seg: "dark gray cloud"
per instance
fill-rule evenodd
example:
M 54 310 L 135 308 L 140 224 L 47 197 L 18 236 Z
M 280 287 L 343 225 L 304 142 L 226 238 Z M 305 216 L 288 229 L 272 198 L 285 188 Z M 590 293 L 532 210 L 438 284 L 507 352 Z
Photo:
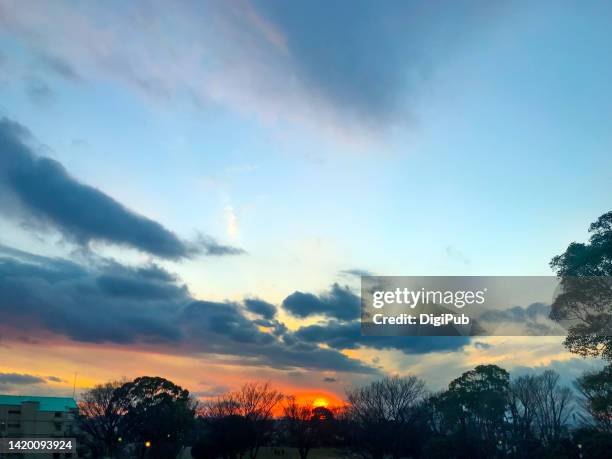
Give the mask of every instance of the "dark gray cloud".
M 265 319 L 272 320 L 276 314 L 276 306 L 262 300 L 258 299 L 246 299 L 244 302 L 245 306 L 249 311 L 259 315 Z
M 239 305 L 232 303 L 222 303 L 202 301 L 194 301 L 187 306 L 181 315 L 180 320 L 193 343 L 209 352 L 225 354 L 230 350 L 232 354 L 239 355 L 247 362 L 252 359 L 257 363 L 264 363 L 278 368 L 287 369 L 294 367 L 313 369 L 371 373 L 376 372 L 362 363 L 348 358 L 335 350 L 322 348 L 313 343 L 305 343 L 298 341 L 289 342 L 278 338 L 272 333 L 262 332 L 257 325 L 242 314 Z
M 49 381 L 58 383 L 62 383 L 66 382 L 65 380 L 56 376 L 51 375 L 46 377 L 46 379 Z
M 0 373 L 0 390 L 9 391 L 20 386 L 29 385 L 42 384 L 46 383 L 45 379 L 40 377 L 28 374 L 10 373 Z
M 338 381 L 336 378 L 329 377 L 325 377 L 324 379 L 323 377 L 323 382 L 330 383 L 334 383 Z
M 302 327 L 291 333 L 283 323 L 273 319 L 251 320 L 244 315 L 244 309 L 253 309 L 253 304 L 267 304 L 266 312 L 272 312 L 273 306 L 260 300 L 247 300 L 243 303 L 196 301 L 174 276 L 157 266 L 128 267 L 103 259 L 95 267 L 87 268 L 65 260 L 37 256 L 0 246 L 0 312 L 4 318 L 3 325 L 16 336 L 35 334 L 37 330 L 45 330 L 68 337 L 76 341 L 128 344 L 146 343 L 179 348 L 189 351 L 239 356 L 245 364 L 262 364 L 285 369 L 296 367 L 312 369 L 370 373 L 376 370 L 339 352 L 348 349 L 370 348 L 384 350 L 399 350 L 407 354 L 456 351 L 469 343 L 469 337 L 391 337 L 361 336 L 359 321 L 338 320 Z M 346 289 L 335 286 L 343 297 L 353 296 L 350 302 L 357 302 L 357 297 Z
M 111 260 L 102 259 L 87 267 L 62 259 L 43 257 L 0 246 L 0 315 L 3 319 L 0 325 L 0 335 L 16 337 L 29 335 L 42 336 L 50 333 L 67 337 L 80 342 L 150 345 L 172 352 L 200 354 L 207 353 L 230 356 L 232 361 L 248 365 L 264 365 L 281 369 L 296 368 L 364 373 L 374 373 L 378 371 L 357 360 L 349 358 L 338 351 L 297 339 L 285 340 L 290 334 L 285 325 L 275 320 L 252 321 L 244 315 L 246 304 L 195 300 L 184 286 L 172 275 L 158 266 L 128 267 Z M 261 330 L 260 324 L 270 329 Z
M 294 337 L 303 342 L 315 344 L 322 343 L 334 349 L 342 350 L 351 349 L 357 349 L 365 347 L 383 350 L 398 350 L 406 354 L 423 354 L 437 352 L 450 352 L 459 350 L 470 343 L 470 338 L 466 336 L 362 336 L 361 331 L 361 325 L 359 321 L 348 322 L 330 321 L 330 322 L 302 327 L 294 332 Z
M 476 349 L 485 350 L 489 349 L 493 347 L 494 346 L 488 343 L 478 341 L 474 343 L 474 346 Z
M 11 205 L 5 200 L 2 207 L 5 211 L 16 210 L 28 227 L 35 224 L 49 225 L 57 229 L 67 238 L 85 247 L 94 241 L 128 246 L 163 258 L 178 259 L 202 253 L 216 256 L 241 254 L 244 250 L 218 244 L 211 237 L 201 236 L 193 243 L 185 242 L 160 224 L 127 208 L 100 190 L 79 182 L 71 176 L 60 163 L 50 158 L 37 156 L 31 146 L 33 139 L 26 128 L 5 118 L 0 121 L 0 190 L 12 195 Z
M 295 316 L 303 318 L 315 315 L 324 315 L 328 317 L 343 320 L 352 320 L 358 317 L 360 312 L 360 299 L 350 291 L 349 287 L 342 287 L 336 283 L 331 286 L 331 290 L 318 296 L 310 293 L 305 293 L 297 291 L 285 298 L 282 304 L 283 308 Z
M 357 320 L 360 312 L 360 298 L 347 287 L 342 287 L 337 284 L 332 284 L 330 291 L 318 296 L 310 293 L 295 292 L 287 297 L 282 304 L 284 308 L 294 315 L 300 317 L 307 317 L 313 315 L 323 315 L 331 319 L 326 322 L 302 327 L 292 333 L 288 333 L 283 336 L 283 340 L 290 344 L 297 342 L 315 344 L 325 344 L 331 348 L 340 350 L 355 349 L 366 347 L 383 350 L 399 350 L 407 354 L 422 354 L 434 352 L 445 352 L 458 350 L 470 343 L 470 338 L 463 336 L 361 336 L 361 323 Z
M 226 245 L 222 245 L 218 243 L 212 238 L 208 236 L 204 236 L 200 235 L 197 239 L 196 251 L 203 251 L 205 255 L 212 256 L 239 255 L 244 254 L 247 252 L 240 248 L 235 247 Z
M 0 308 L 3 318 L 3 325 L 14 333 L 27 333 L 38 328 L 69 337 L 74 340 L 86 342 L 112 342 L 124 344 L 139 342 L 180 342 L 181 332 L 172 323 L 175 319 L 177 304 L 189 299 L 186 289 L 159 277 L 157 267 L 128 268 L 108 260 L 91 270 L 65 260 L 32 258 L 27 259 L 16 258 L 14 253 L 10 256 L 0 256 L 0 290 L 3 294 L 0 300 Z M 159 297 L 154 296 L 146 290 L 158 293 Z

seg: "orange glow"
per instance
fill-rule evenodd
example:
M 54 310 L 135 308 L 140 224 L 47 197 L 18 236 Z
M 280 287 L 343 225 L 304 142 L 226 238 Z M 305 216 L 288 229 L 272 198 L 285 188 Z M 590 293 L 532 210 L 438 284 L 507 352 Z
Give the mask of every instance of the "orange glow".
M 313 408 L 322 407 L 326 408 L 329 404 L 329 402 L 327 399 L 320 397 L 314 400 L 312 404 Z

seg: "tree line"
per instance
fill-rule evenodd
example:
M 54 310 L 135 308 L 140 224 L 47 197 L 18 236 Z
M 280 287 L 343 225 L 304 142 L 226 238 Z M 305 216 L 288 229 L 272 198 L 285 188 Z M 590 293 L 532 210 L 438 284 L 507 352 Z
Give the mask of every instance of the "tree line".
M 347 388 L 345 405 L 331 408 L 318 407 L 283 394 L 266 382 L 248 382 L 239 389 L 203 402 L 197 402 L 187 390 L 161 377 L 141 377 L 129 382 L 112 382 L 96 386 L 84 393 L 79 403 L 79 429 L 87 457 L 119 457 L 174 458 L 186 445 L 190 446 L 193 459 L 257 459 L 263 446 L 295 448 L 302 459 L 307 459 L 313 449 L 326 447 L 335 450 L 338 457 L 382 458 L 487 458 L 502 457 L 523 458 L 536 457 L 551 458 L 608 457 L 612 446 L 612 366 L 582 375 L 575 383 L 575 391 L 560 384 L 559 375 L 550 369 L 536 375 L 526 375 L 511 379 L 507 371 L 495 365 L 480 365 L 451 381 L 446 390 L 432 393 L 427 390 L 424 382 L 415 376 L 383 378 L 361 387 Z

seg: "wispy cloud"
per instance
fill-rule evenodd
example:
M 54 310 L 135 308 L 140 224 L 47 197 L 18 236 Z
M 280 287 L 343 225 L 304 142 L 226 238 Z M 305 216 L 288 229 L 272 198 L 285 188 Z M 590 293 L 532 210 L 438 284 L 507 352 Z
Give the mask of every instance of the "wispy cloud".
M 34 8 L 27 2 L 3 0 L 0 21 L 5 31 L 23 43 L 53 73 L 71 81 L 103 77 L 128 86 L 156 100 L 167 101 L 178 95 L 190 94 L 200 107 L 220 103 L 237 110 L 254 112 L 265 119 L 289 119 L 316 126 L 320 132 L 331 125 L 340 130 L 351 130 L 353 134 L 381 129 L 406 120 L 422 84 L 434 68 L 472 29 L 495 18 L 496 7 L 480 3 L 458 2 L 447 8 L 430 8 L 419 2 L 390 1 L 376 6 L 367 1 L 339 2 L 331 6 L 326 2 L 305 2 L 288 8 L 281 2 L 183 2 L 173 5 L 171 14 L 164 2 L 154 1 L 120 6 L 110 9 L 89 2 L 75 9 L 70 2 L 54 2 L 53 7 L 40 5 Z

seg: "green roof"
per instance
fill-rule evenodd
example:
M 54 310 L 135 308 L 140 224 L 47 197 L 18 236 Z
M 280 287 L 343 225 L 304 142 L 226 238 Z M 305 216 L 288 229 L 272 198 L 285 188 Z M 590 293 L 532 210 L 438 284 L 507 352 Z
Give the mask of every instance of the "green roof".
M 39 411 L 50 411 L 54 412 L 61 411 L 66 411 L 77 408 L 75 400 L 69 397 L 54 397 L 32 396 L 24 396 L 0 395 L 0 405 L 13 405 L 18 406 L 25 402 L 39 402 Z

